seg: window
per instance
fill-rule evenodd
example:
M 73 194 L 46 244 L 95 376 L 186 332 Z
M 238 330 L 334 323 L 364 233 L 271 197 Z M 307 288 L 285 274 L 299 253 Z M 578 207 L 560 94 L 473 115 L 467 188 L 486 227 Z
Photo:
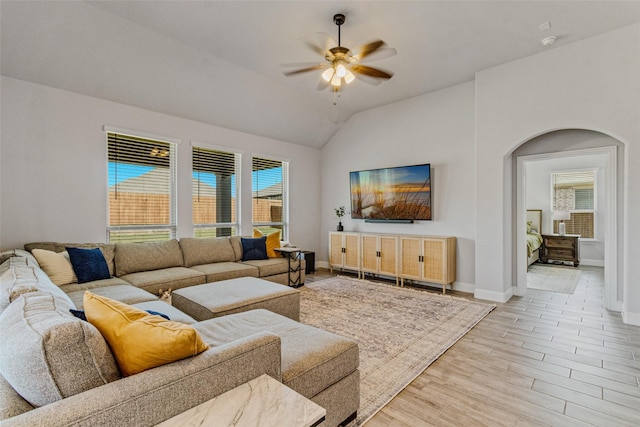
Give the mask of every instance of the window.
M 240 169 L 240 154 L 209 149 L 193 146 L 192 151 L 192 198 L 194 233 L 195 237 L 209 237 L 230 236 L 238 234 L 239 227 L 237 209 L 237 204 L 239 189 L 237 177 Z
M 595 206 L 596 170 L 578 170 L 567 172 L 555 172 L 551 174 L 553 193 L 552 210 L 566 211 L 570 212 L 570 219 L 564 221 L 567 234 L 579 234 L 583 238 L 594 238 Z M 553 228 L 555 233 L 557 233 L 559 221 L 554 221 Z
M 253 157 L 252 162 L 252 217 L 253 227 L 258 229 L 265 234 L 269 234 L 277 230 L 281 230 L 281 240 L 288 240 L 288 172 L 289 162 Z
M 108 218 L 107 237 L 109 242 L 136 242 L 166 240 L 175 237 L 176 229 L 175 184 L 176 143 L 107 131 L 108 157 Z

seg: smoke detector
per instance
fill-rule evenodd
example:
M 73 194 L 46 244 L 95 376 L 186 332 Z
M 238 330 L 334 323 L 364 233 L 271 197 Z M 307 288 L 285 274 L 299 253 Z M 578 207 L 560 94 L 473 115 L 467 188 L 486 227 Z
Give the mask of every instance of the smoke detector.
M 550 46 L 554 44 L 556 42 L 557 38 L 556 36 L 550 36 L 546 37 L 541 40 L 541 44 L 545 46 Z

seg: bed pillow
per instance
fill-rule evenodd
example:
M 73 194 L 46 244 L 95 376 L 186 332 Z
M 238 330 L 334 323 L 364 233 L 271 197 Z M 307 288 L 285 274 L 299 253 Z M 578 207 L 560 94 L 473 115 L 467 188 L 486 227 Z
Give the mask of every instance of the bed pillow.
M 32 252 L 41 268 L 49 277 L 53 283 L 59 286 L 71 283 L 74 283 L 78 281 L 71 262 L 69 253 L 65 251 L 59 253 L 42 249 L 33 249 Z
M 255 238 L 241 238 L 242 249 L 243 251 L 242 257 L 242 261 L 255 260 L 261 260 L 268 259 L 266 247 L 266 236 Z
M 159 366 L 199 354 L 209 348 L 195 329 L 189 325 L 172 321 L 168 321 L 161 317 L 112 299 L 94 294 L 87 290 L 84 295 L 83 304 L 87 320 L 101 332 L 112 351 L 122 376 L 129 376 Z
M 277 231 L 266 235 L 266 253 L 269 258 L 276 258 L 281 256 L 274 250 L 280 247 L 281 231 L 277 229 Z M 254 229 L 253 237 L 256 238 L 260 237 L 265 236 L 259 229 Z
M 107 263 L 101 250 L 98 248 L 87 249 L 83 248 L 74 248 L 68 247 L 67 250 L 74 271 L 77 277 L 78 283 L 84 283 L 99 280 L 111 278 Z

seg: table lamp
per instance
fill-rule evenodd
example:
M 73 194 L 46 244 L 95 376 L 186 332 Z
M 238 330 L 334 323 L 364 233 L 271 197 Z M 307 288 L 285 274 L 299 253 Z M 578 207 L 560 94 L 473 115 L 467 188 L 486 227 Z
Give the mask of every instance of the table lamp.
M 560 221 L 558 225 L 558 233 L 560 236 L 564 236 L 566 231 L 565 225 L 563 221 L 566 220 L 570 220 L 570 212 L 568 211 L 554 211 L 553 214 L 553 220 Z

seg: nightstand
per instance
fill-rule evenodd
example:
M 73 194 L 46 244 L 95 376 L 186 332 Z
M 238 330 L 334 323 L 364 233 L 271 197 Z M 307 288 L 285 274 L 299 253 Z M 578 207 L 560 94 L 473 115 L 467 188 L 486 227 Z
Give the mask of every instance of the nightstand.
M 580 263 L 579 242 L 580 235 L 564 234 L 566 235 L 561 236 L 557 234 L 542 234 L 543 239 L 540 256 L 540 261 L 546 264 L 549 260 L 566 261 L 573 262 L 574 267 L 578 267 Z

